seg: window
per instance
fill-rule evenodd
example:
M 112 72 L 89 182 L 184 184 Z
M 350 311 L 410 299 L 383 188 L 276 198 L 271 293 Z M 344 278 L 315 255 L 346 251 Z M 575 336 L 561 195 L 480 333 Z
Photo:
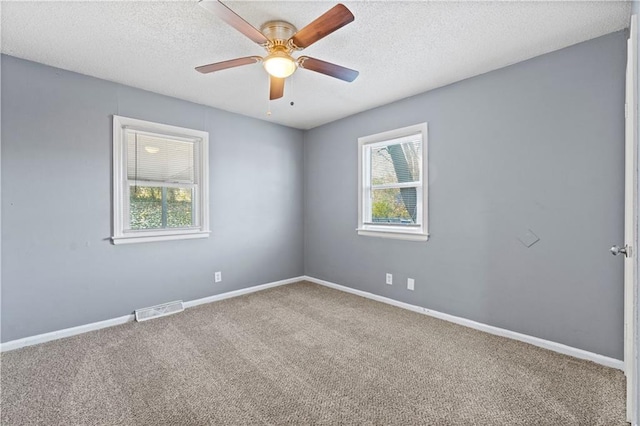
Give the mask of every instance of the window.
M 427 218 L 427 123 L 417 125 L 359 138 L 358 142 L 359 150 L 358 164 L 359 182 L 358 234 L 361 235 L 424 241 L 428 240 Z
M 113 117 L 113 231 L 112 242 L 116 244 L 208 237 L 209 231 L 208 198 L 208 133 L 204 132 L 117 116 Z

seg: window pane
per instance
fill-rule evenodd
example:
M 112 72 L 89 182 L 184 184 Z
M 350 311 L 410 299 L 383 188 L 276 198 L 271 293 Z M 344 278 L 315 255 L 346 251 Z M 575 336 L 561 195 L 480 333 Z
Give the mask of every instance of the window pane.
M 153 229 L 162 228 L 162 188 L 155 187 L 130 186 L 130 229 Z
M 140 186 L 130 185 L 130 230 L 136 230 L 187 227 L 193 226 L 193 190 L 189 188 L 176 188 Z
M 372 211 L 372 222 L 377 223 L 389 223 L 397 225 L 412 225 L 416 224 L 417 190 L 416 186 L 409 188 L 372 189 L 372 201 L 371 205 Z
M 415 141 L 374 148 L 371 151 L 371 171 L 372 175 L 371 180 L 372 185 L 376 185 L 420 181 L 421 147 L 421 141 Z
M 193 210 L 192 195 L 192 190 L 187 188 L 167 188 L 167 227 L 189 227 L 193 225 L 192 214 Z

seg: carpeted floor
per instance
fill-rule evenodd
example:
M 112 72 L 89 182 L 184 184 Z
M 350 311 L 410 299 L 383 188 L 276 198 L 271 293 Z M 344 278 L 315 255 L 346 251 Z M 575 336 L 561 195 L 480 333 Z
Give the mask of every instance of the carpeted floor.
M 193 308 L 179 314 L 142 323 L 131 323 L 10 352 L 1 355 L 1 421 L 3 425 L 192 425 L 299 424 L 507 425 L 624 425 L 624 381 L 622 372 L 504 338 L 498 337 L 310 283 L 297 283 Z

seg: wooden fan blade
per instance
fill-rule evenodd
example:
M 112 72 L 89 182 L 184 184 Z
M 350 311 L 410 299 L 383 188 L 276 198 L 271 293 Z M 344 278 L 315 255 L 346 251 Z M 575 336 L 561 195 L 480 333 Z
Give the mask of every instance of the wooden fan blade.
M 307 47 L 335 31 L 349 23 L 354 21 L 354 15 L 342 4 L 338 4 L 296 33 L 291 39 L 295 46 L 301 49 Z
M 359 73 L 358 71 L 354 70 L 331 63 L 306 56 L 301 56 L 298 60 L 298 65 L 303 68 L 320 73 L 349 82 L 353 81 L 358 77 Z
M 208 10 L 234 28 L 259 45 L 266 45 L 269 41 L 262 33 L 225 5 L 218 0 L 200 0 L 199 5 Z
M 284 78 L 279 78 L 270 76 L 270 100 L 274 100 L 283 97 L 285 80 Z
M 197 67 L 195 69 L 199 72 L 204 74 L 231 68 L 255 63 L 259 62 L 263 59 L 258 56 L 249 56 L 251 57 L 246 57 L 214 63 Z

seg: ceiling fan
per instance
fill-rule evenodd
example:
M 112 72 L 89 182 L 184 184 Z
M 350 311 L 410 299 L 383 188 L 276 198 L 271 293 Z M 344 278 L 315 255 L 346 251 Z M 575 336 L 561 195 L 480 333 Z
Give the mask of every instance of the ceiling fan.
M 294 73 L 298 67 L 327 75 L 344 81 L 351 82 L 358 76 L 359 72 L 342 66 L 306 56 L 301 56 L 296 59 L 291 56 L 292 52 L 304 49 L 354 20 L 353 14 L 343 4 L 338 4 L 299 31 L 290 23 L 283 21 L 269 21 L 262 25 L 260 31 L 243 19 L 220 1 L 200 0 L 199 4 L 223 20 L 228 24 L 265 49 L 268 53 L 264 58 L 259 56 L 249 56 L 196 67 L 197 71 L 205 74 L 230 68 L 262 62 L 270 78 L 270 101 L 283 97 L 285 79 Z

